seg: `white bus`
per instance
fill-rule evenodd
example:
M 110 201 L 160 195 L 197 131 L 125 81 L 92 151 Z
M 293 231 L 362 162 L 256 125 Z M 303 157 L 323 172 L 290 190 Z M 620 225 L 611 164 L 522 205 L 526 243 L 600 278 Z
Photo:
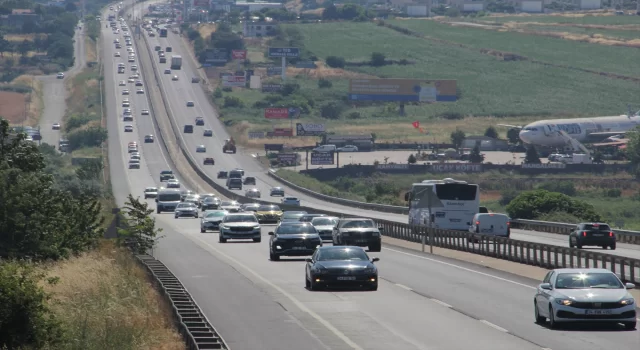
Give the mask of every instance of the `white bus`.
M 405 194 L 405 200 L 409 202 L 409 213 L 408 224 L 423 225 L 442 229 L 467 231 L 475 214 L 481 212 L 479 200 L 480 194 L 478 185 L 447 178 L 442 180 L 426 180 L 420 183 L 414 183 L 410 192 Z

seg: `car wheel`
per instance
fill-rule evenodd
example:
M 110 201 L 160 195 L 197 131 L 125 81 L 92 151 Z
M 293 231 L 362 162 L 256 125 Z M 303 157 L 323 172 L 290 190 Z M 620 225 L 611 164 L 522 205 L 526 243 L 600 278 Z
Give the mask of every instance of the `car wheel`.
M 544 317 L 540 315 L 538 306 L 536 301 L 534 299 L 534 308 L 535 322 L 539 324 L 543 323 L 546 321 L 546 317 Z
M 219 243 L 226 243 L 227 241 L 227 239 L 223 237 L 222 236 L 221 234 L 219 237 Z
M 378 289 L 378 284 L 377 282 L 375 283 L 371 285 L 370 285 L 368 289 L 371 291 L 377 291 Z
M 179 218 L 178 215 L 175 215 L 174 218 L 177 219 Z
M 378 244 L 370 245 L 369 247 L 369 251 L 372 252 L 380 252 L 381 250 L 381 243 L 376 243 Z
M 548 316 L 549 322 L 549 328 L 554 329 L 558 328 L 558 324 L 555 320 L 554 312 L 552 306 L 549 306 L 549 318 Z
M 616 248 L 616 244 L 615 243 L 611 245 L 610 244 L 610 249 L 613 250 L 617 249 Z
M 574 244 L 572 238 L 569 238 L 569 246 L 570 248 L 574 248 Z
M 253 242 L 258 243 L 262 242 L 261 241 L 261 238 L 253 238 Z
M 625 322 L 624 325 L 625 329 L 630 330 L 634 330 L 636 328 L 637 322 Z
M 582 249 L 583 245 L 579 242 L 578 241 L 577 239 L 576 241 L 576 248 L 578 249 Z
M 278 261 L 280 260 L 280 256 L 271 252 L 270 253 L 270 260 L 274 261 Z
M 320 290 L 319 289 L 318 285 L 314 282 L 313 277 L 312 275 L 309 282 L 309 290 L 314 291 Z
M 206 229 L 202 229 L 202 227 L 200 231 L 202 233 L 206 233 Z
M 158 215 L 159 213 L 160 215 L 161 211 L 158 207 L 157 212 Z
M 308 278 L 307 278 L 305 274 L 305 288 L 310 289 L 310 282 Z
M 194 218 L 197 218 L 195 219 L 199 218 L 199 215 L 198 214 L 195 214 Z

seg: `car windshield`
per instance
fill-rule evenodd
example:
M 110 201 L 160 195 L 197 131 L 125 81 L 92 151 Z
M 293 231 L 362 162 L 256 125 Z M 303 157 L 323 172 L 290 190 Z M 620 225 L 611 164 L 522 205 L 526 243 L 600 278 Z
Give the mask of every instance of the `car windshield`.
M 300 221 L 305 222 L 311 222 L 315 217 L 326 216 L 323 214 L 307 214 L 309 215 L 305 215 L 300 218 Z
M 338 221 L 334 218 L 333 218 L 317 217 L 319 218 L 315 218 L 312 220 L 312 224 L 315 226 L 334 226 L 337 222 Z
M 301 212 L 285 212 L 282 217 L 282 219 L 287 219 L 296 220 L 300 220 L 298 219 L 306 214 L 307 213 Z
M 181 195 L 178 193 L 170 193 L 162 194 L 163 193 L 159 194 L 159 201 L 180 201 L 181 199 Z
M 224 206 L 237 206 L 238 204 L 237 202 L 225 201 L 224 201 L 219 205 Z
M 144 190 L 146 191 L 144 192 L 157 192 L 157 188 L 148 188 Z
M 215 202 L 217 199 L 214 197 L 206 197 L 203 201 L 207 203 Z
M 252 215 L 230 215 L 232 216 L 227 216 L 224 218 L 224 222 L 228 223 L 241 222 L 253 222 L 257 223 L 257 219 Z
M 298 234 L 313 233 L 317 233 L 316 229 L 311 225 L 305 225 L 299 224 L 297 225 L 281 225 L 277 228 L 276 232 L 279 234 Z
M 317 261 L 347 260 L 369 261 L 367 254 L 362 249 L 344 248 L 339 248 L 337 249 L 333 248 L 319 251 L 317 257 Z
M 216 212 L 211 212 L 206 214 L 205 218 L 221 217 L 227 214 L 223 211 L 218 211 Z
M 281 211 L 280 207 L 279 207 L 275 205 L 263 205 L 258 208 L 258 211 Z
M 611 231 L 610 227 L 608 225 L 604 224 L 585 224 L 584 226 L 584 230 L 603 231 L 607 232 Z
M 373 221 L 369 220 L 355 220 L 353 221 L 348 221 L 344 223 L 341 227 L 342 228 L 374 228 Z
M 177 208 L 192 208 L 196 206 L 192 203 L 182 203 L 178 205 Z
M 562 273 L 558 275 L 556 282 L 556 289 L 587 289 L 591 288 L 612 289 L 620 289 L 624 288 L 623 284 L 620 281 L 613 273 L 599 272 L 597 273 Z

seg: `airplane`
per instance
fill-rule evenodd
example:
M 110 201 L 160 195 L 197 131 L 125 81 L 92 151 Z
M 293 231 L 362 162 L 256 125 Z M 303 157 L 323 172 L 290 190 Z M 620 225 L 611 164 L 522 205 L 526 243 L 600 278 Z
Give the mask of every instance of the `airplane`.
M 525 126 L 518 126 L 502 124 L 497 124 L 501 126 L 515 128 L 520 130 L 519 137 L 526 144 L 530 144 L 538 146 L 557 147 L 565 146 L 568 142 L 567 137 L 573 138 L 579 142 L 584 143 L 600 142 L 608 138 L 619 138 L 629 132 L 633 132 L 636 127 L 640 126 L 640 111 L 633 113 L 630 112 L 626 115 L 597 117 L 589 118 L 562 119 L 548 120 L 543 120 L 532 123 Z

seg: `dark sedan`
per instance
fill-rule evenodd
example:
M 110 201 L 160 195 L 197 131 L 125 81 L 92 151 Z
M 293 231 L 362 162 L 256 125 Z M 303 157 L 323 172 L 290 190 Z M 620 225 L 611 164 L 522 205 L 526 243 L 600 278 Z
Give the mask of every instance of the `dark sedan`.
M 377 267 L 373 264 L 380 258 L 370 258 L 366 253 L 363 248 L 351 246 L 325 246 L 317 249 L 311 258 L 308 257 L 305 272 L 305 281 L 306 287 L 310 290 L 317 290 L 323 287 L 338 286 L 359 286 L 371 290 L 377 290 L 378 286 L 378 272 Z
M 616 250 L 616 239 L 615 234 L 607 223 L 579 223 L 576 227 L 570 234 L 569 239 L 569 245 L 571 248 L 576 247 L 580 249 L 584 246 L 599 246 L 605 249 L 608 247 L 612 250 Z
M 310 223 L 292 222 L 280 223 L 274 232 L 268 232 L 271 237 L 269 245 L 270 249 L 270 258 L 273 262 L 279 260 L 281 256 L 308 256 L 313 254 L 317 248 L 322 246 L 322 241 L 316 229 Z
M 300 218 L 305 215 L 308 214 L 306 211 L 286 211 L 288 212 L 284 212 L 280 219 L 282 223 L 283 222 L 288 222 L 292 221 L 295 222 L 300 222 Z
M 325 217 L 328 215 L 324 214 L 319 214 L 314 213 L 310 214 L 307 214 L 300 217 L 299 221 L 304 222 L 312 222 L 312 220 L 316 217 Z

